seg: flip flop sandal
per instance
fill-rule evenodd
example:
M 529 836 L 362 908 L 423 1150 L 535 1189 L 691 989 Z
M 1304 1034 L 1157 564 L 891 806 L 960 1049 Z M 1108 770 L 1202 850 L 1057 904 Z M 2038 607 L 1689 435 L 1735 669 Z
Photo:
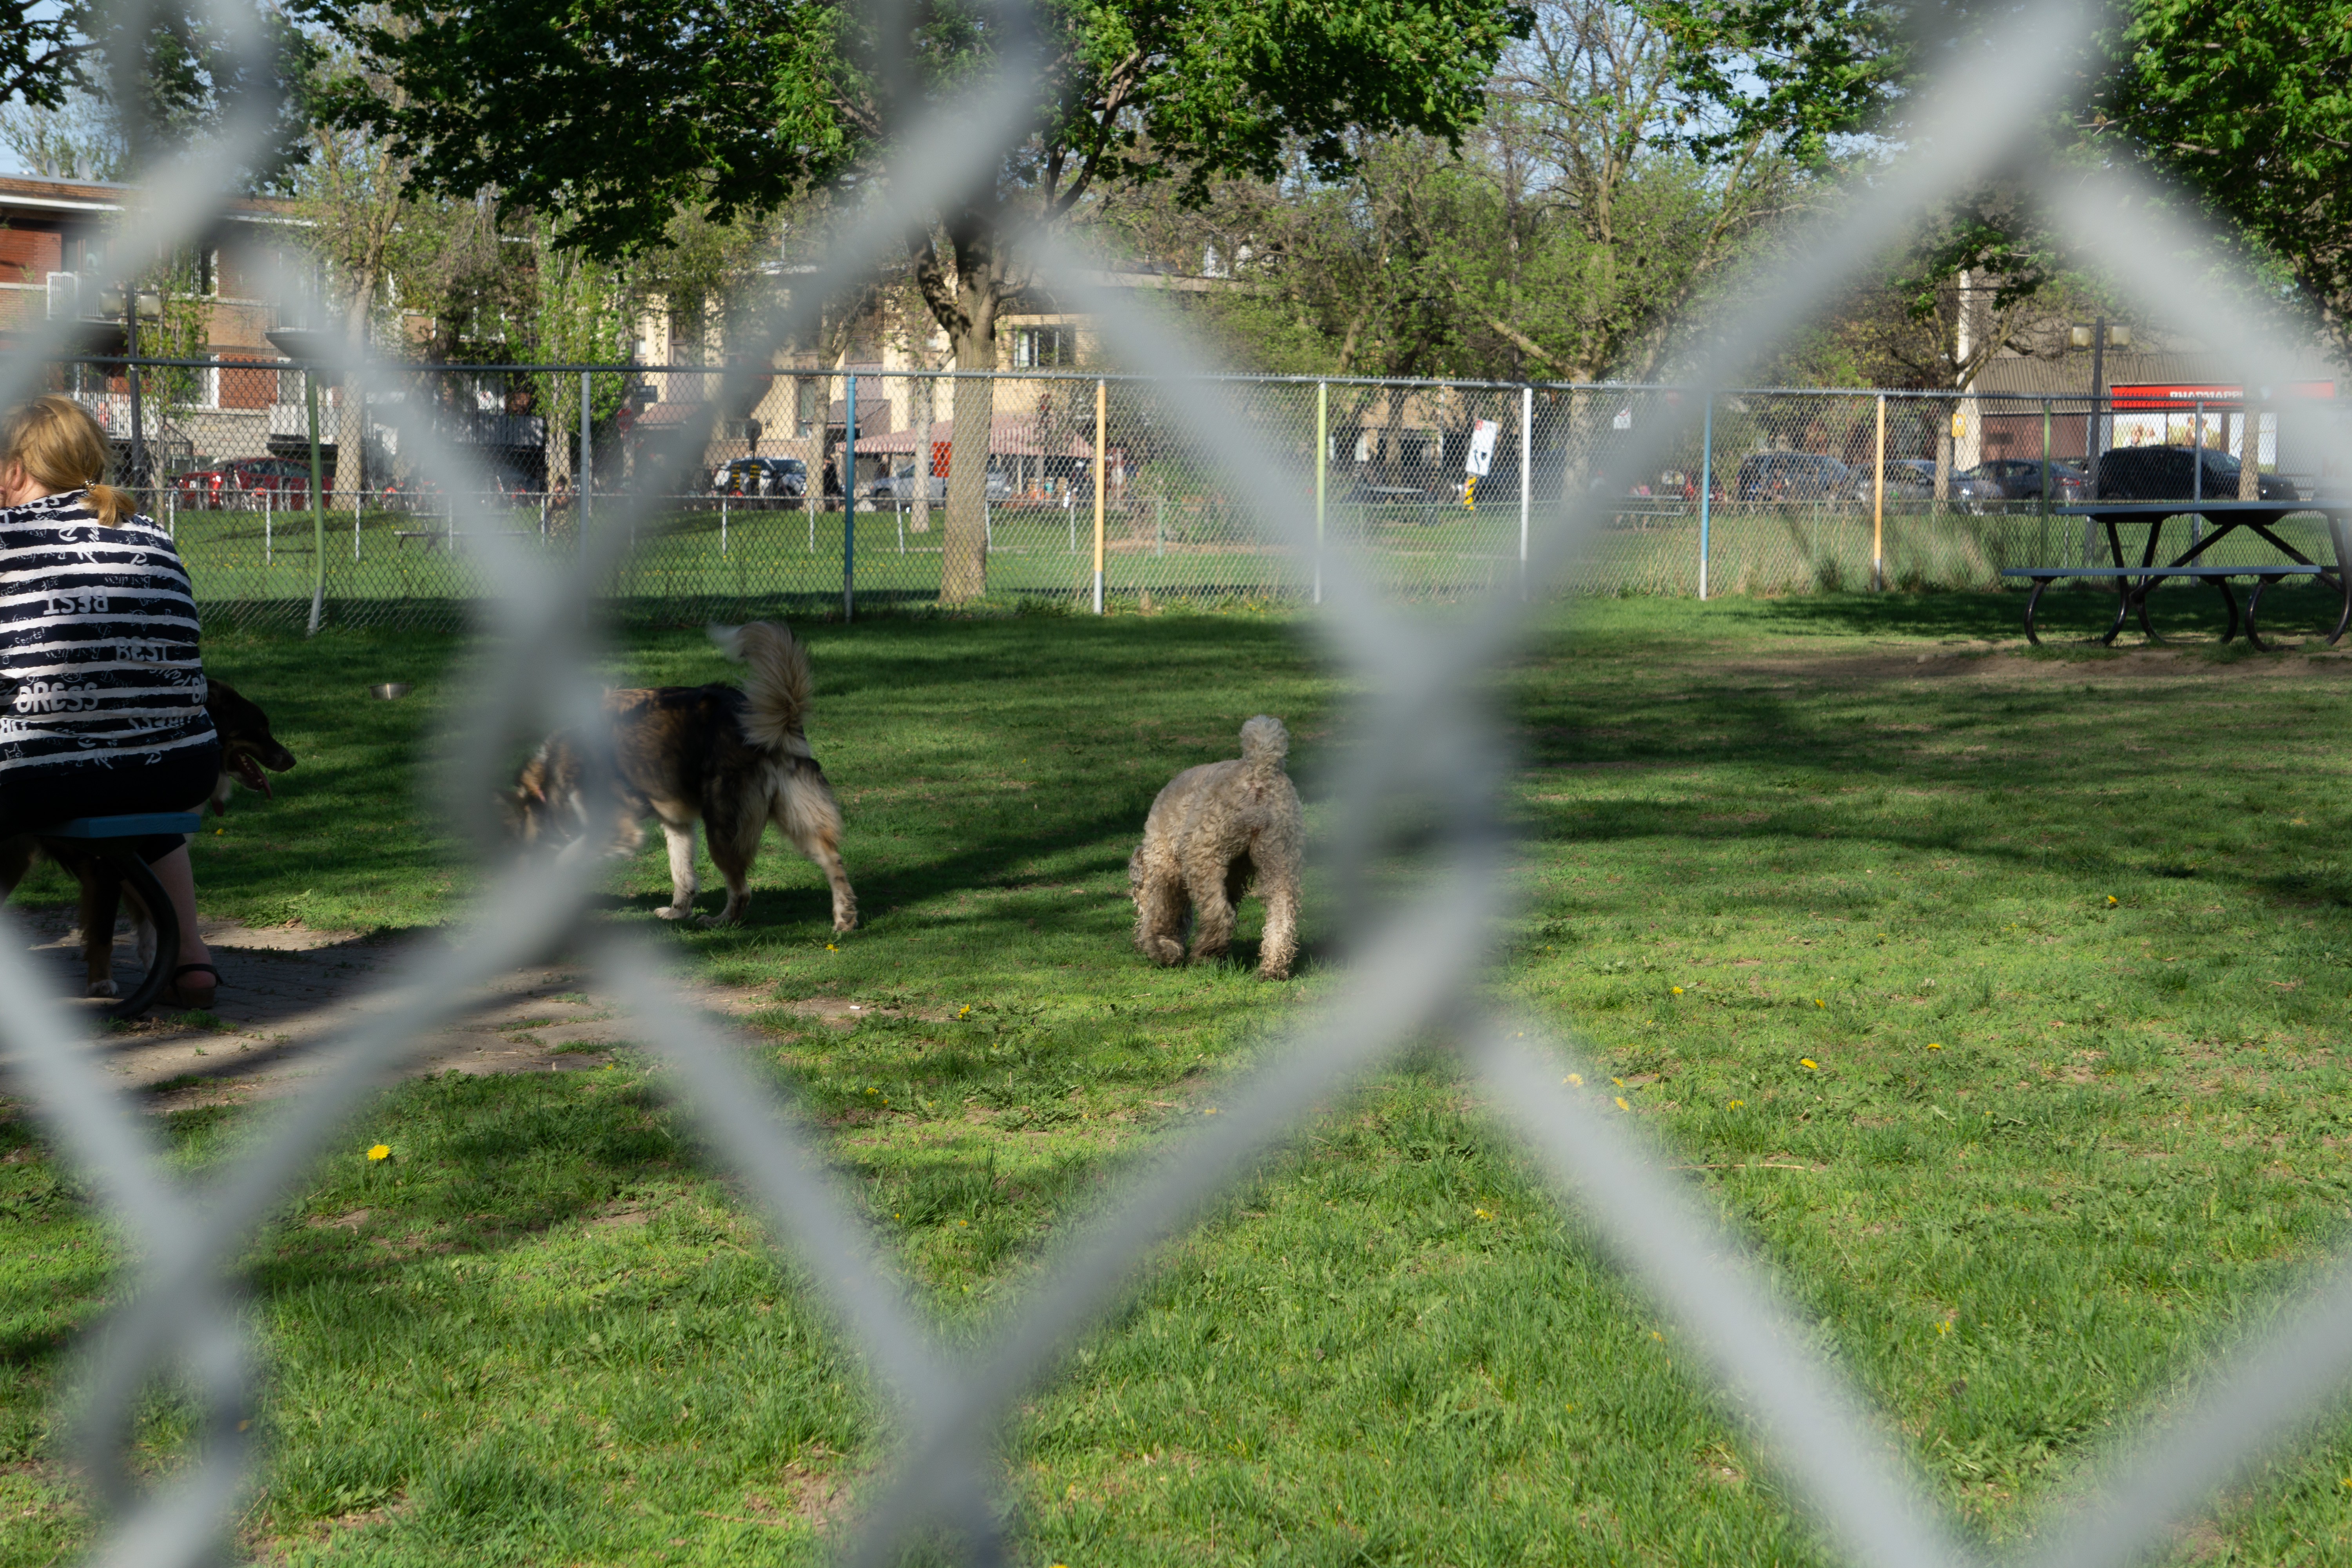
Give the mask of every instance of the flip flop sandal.
M 209 963 L 190 963 L 181 965 L 173 971 L 157 999 L 164 1005 L 185 1009 L 208 1011 L 213 1010 L 221 976 L 217 969 Z M 183 987 L 181 977 L 198 972 L 211 975 L 213 984 L 198 989 Z

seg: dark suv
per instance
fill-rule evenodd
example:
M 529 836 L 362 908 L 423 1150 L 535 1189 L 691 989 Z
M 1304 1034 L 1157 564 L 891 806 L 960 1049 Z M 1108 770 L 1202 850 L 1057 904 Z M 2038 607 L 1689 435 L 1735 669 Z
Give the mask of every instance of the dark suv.
M 2182 500 L 2196 498 L 2231 501 L 2240 496 L 2241 463 L 2224 453 L 2203 450 L 2201 481 L 2191 467 L 2199 454 L 2186 446 L 2119 447 L 2102 453 L 2095 468 L 2094 495 L 2099 500 Z M 2266 473 L 2259 476 L 2259 496 L 2263 500 L 2293 501 L 2301 499 L 2294 484 L 2283 477 Z
M 1790 452 L 1775 452 L 1752 455 L 1741 462 L 1736 478 L 1736 498 L 1745 501 L 1802 501 L 1853 499 L 1867 490 L 1867 478 L 1828 456 Z

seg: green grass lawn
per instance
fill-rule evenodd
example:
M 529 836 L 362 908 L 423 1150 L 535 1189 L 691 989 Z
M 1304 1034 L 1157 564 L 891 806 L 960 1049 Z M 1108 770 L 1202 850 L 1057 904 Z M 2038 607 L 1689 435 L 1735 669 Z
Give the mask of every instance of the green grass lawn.
M 2016 1545 L 2112 1441 L 2155 1416 L 2347 1241 L 2345 1065 L 2352 994 L 2352 866 L 2342 843 L 2352 659 L 2214 648 L 2210 595 L 2167 590 L 2158 625 L 2189 639 L 2172 654 L 2017 653 L 2015 596 L 1591 601 L 1569 605 L 1486 689 L 1523 747 L 1510 793 L 1517 901 L 1487 989 L 1591 1041 L 1583 1091 L 1618 1102 L 1756 1244 L 1968 1532 Z M 613 874 L 617 913 L 723 981 L 772 994 L 746 1056 L 818 1119 L 848 1185 L 950 1342 L 975 1345 L 1017 1313 L 1041 1247 L 1172 1134 L 1197 1123 L 1286 1025 L 1347 984 L 1328 904 L 1310 898 L 1302 977 L 1266 987 L 1236 965 L 1154 972 L 1125 945 L 1124 863 L 1153 791 L 1177 768 L 1224 753 L 1250 712 L 1283 714 L 1312 821 L 1349 754 L 1347 688 L 1297 617 L 1167 615 L 809 625 L 820 689 L 810 736 L 843 798 L 865 927 L 835 941 L 817 873 L 771 840 L 746 927 L 681 932 L 651 918 L 667 890 L 657 847 Z M 1496 1125 L 1440 1040 L 1337 1101 L 1153 1267 L 1006 1429 L 1001 1468 L 1024 1563 L 1780 1563 L 1832 1560 L 1657 1306 L 1624 1286 Z M 625 1050 L 605 1071 L 409 1082 L 375 1103 L 241 1260 L 263 1349 L 268 1463 L 238 1527 L 245 1552 L 280 1562 L 687 1563 L 819 1559 L 887 1463 L 894 1435 L 868 1368 L 760 1232 L 648 1058 Z M 213 637 L 207 665 L 266 703 L 303 764 L 198 848 L 209 910 L 331 927 L 425 928 L 457 919 L 478 882 L 412 785 L 470 689 L 460 640 L 338 631 Z M 113 1291 L 119 1243 L 16 1105 L 0 1142 L 0 1564 L 50 1563 L 92 1534 L 59 1411 L 68 1355 Z M 2352 1426 L 2340 1411 L 2222 1498 L 2172 1560 L 2286 1564 L 2352 1561 Z M 165 1118 L 175 1160 L 199 1178 L 268 1131 L 268 1110 L 205 1110 Z M 729 668 L 681 632 L 635 636 L 614 653 L 616 679 L 701 681 Z M 192 1417 L 159 1388 L 142 1433 L 153 1468 L 177 1464 Z M 881 1011 L 845 1026 L 792 1004 L 842 997 Z M 400 704 L 359 695 L 388 679 L 416 685 Z

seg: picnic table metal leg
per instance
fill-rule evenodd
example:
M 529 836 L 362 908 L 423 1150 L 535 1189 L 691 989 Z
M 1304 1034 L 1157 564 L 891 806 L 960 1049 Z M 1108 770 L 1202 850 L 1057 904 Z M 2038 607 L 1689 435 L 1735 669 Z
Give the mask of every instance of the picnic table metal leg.
M 2281 580 L 2277 575 L 2258 575 L 2249 597 L 2245 617 L 2246 634 L 2251 646 L 2261 651 L 2270 651 L 2270 646 L 2263 641 L 2257 629 L 2256 619 L 2260 599 L 2264 590 L 2272 584 Z
M 2327 514 L 2331 540 L 2336 558 L 2336 584 L 2342 594 L 2342 604 L 2337 622 L 2326 640 L 2331 647 L 2343 637 L 2348 626 L 2352 626 L 2352 572 L 2347 572 L 2347 541 L 2345 525 L 2341 515 L 2332 512 Z M 2323 574 L 2321 582 L 2327 581 Z
M 131 993 L 109 1009 L 109 1016 L 121 1020 L 140 1016 L 148 1009 L 178 963 L 181 938 L 174 910 L 157 879 L 127 840 L 106 846 L 100 854 L 145 906 L 155 934 L 154 956 L 144 976 Z
M 2035 619 L 2040 599 L 2054 579 L 2041 578 L 2036 580 L 2026 605 L 2024 617 L 2024 628 L 2030 646 L 2041 647 Z
M 2133 602 L 2130 581 L 2119 576 L 2115 579 L 2118 601 L 2113 623 L 2098 640 L 2101 646 L 2111 646 L 2123 628 L 2132 611 Z M 2117 527 L 2113 521 L 2105 521 L 2105 528 L 2114 565 L 2120 570 L 2126 566 Z
M 2221 641 L 2225 646 L 2233 640 L 2238 634 L 2241 618 L 2232 590 L 2225 579 L 2216 577 L 2210 580 L 2223 598 L 2227 618 L 2227 622 Z M 2249 627 L 2251 626 L 2252 605 L 2250 601 L 2247 614 Z

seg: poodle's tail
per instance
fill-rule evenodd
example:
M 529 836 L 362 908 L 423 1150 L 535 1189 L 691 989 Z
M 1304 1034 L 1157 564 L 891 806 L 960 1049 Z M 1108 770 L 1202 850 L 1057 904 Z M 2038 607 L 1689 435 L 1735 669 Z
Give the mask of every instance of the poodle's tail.
M 1260 714 L 1246 721 L 1240 732 L 1243 750 L 1242 760 L 1246 769 L 1261 773 L 1280 771 L 1287 752 L 1289 737 L 1281 721 L 1269 715 Z
M 726 657 L 748 664 L 745 689 L 748 702 L 740 721 L 746 738 L 751 744 L 772 750 L 802 750 L 806 743 L 801 739 L 811 703 L 812 675 L 806 653 L 782 625 L 755 621 L 736 628 L 714 625 L 707 628 L 712 640 Z

